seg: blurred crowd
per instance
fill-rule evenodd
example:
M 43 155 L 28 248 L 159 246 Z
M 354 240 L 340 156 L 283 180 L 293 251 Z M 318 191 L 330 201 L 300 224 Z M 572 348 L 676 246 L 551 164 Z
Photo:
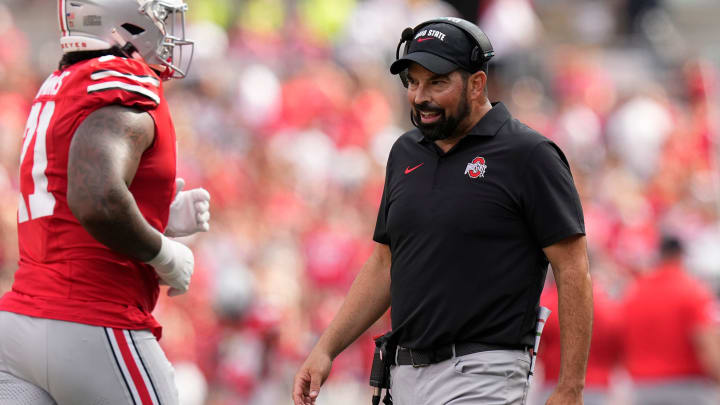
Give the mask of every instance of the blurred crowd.
M 388 73 L 402 29 L 439 15 L 458 15 L 481 25 L 493 43 L 497 54 L 490 67 L 490 100 L 503 101 L 514 115 L 559 144 L 569 158 L 583 204 L 594 283 L 609 306 L 622 303 L 631 284 L 653 272 L 658 263 L 662 235 L 673 235 L 685 247 L 681 266 L 715 297 L 720 290 L 720 183 L 718 163 L 718 50 L 692 36 L 703 28 L 703 16 L 720 10 L 713 0 L 675 1 L 645 0 L 490 0 L 447 2 L 429 0 L 189 0 L 189 36 L 197 41 L 191 73 L 185 80 L 166 83 L 166 93 L 175 123 L 179 145 L 178 175 L 185 178 L 189 187 L 205 187 L 212 195 L 211 232 L 185 239 L 195 252 L 197 265 L 190 292 L 174 299 L 162 297 L 155 314 L 164 327 L 162 345 L 175 367 L 184 404 L 289 404 L 292 376 L 315 340 L 337 310 L 349 286 L 372 247 L 372 235 L 384 179 L 384 164 L 392 143 L 411 127 L 401 82 Z M 0 294 L 10 288 L 17 260 L 16 226 L 18 161 L 24 124 L 34 93 L 60 59 L 54 3 L 43 0 L 0 0 L 0 233 Z M 390 327 L 384 318 L 337 360 L 319 404 L 363 404 L 370 399 L 367 383 L 373 336 Z M 627 402 L 627 372 L 612 371 L 614 405 Z

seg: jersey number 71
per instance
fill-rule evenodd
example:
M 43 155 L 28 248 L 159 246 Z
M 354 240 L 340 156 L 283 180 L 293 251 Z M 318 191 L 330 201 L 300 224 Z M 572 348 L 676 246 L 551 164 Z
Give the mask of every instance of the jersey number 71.
M 18 224 L 29 220 L 52 215 L 55 207 L 55 198 L 48 190 L 48 181 L 45 171 L 48 165 L 46 145 L 46 133 L 55 108 L 55 101 L 36 102 L 32 107 L 26 125 L 20 158 L 21 172 L 21 177 L 23 176 L 22 167 L 30 144 L 35 139 L 32 152 L 32 166 L 31 173 L 34 186 L 34 192 L 26 196 L 22 194 L 19 196 L 18 211 Z

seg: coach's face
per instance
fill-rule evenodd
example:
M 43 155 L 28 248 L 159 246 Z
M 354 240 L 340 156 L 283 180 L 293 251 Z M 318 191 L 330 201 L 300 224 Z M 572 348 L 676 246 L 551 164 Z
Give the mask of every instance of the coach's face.
M 467 84 L 463 77 L 457 70 L 448 74 L 440 75 L 430 71 L 416 63 L 411 63 L 408 69 L 408 85 L 407 94 L 412 110 L 412 117 L 416 125 L 427 139 L 431 141 L 439 140 L 461 135 L 457 133 L 459 124 L 468 117 L 470 111 L 467 98 Z

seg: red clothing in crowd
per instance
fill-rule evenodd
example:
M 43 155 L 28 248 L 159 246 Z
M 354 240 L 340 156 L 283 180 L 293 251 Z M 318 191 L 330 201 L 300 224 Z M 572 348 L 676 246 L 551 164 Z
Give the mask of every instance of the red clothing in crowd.
M 651 273 L 639 277 L 628 290 L 622 306 L 624 321 L 622 339 L 626 368 L 635 381 L 649 381 L 667 378 L 678 378 L 704 376 L 704 372 L 693 344 L 693 334 L 700 328 L 713 324 L 716 320 L 716 310 L 714 297 L 708 288 L 687 274 L 679 262 L 668 262 L 660 266 Z
M 608 389 L 611 372 L 619 362 L 620 352 L 620 318 L 619 305 L 609 298 L 600 286 L 596 282 L 593 287 L 594 307 L 593 330 L 586 377 L 586 384 L 587 388 Z M 541 305 L 550 309 L 552 313 L 545 325 L 542 336 L 538 356 L 543 365 L 545 385 L 557 385 L 561 361 L 560 331 L 557 288 L 554 284 L 545 288 L 541 297 Z

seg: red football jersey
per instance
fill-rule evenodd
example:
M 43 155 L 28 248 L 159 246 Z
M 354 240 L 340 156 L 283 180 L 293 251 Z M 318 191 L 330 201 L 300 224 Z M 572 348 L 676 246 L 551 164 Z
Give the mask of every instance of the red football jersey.
M 105 56 L 74 64 L 66 69 L 54 72 L 44 83 L 35 98 L 25 130 L 20 163 L 20 197 L 18 205 L 18 232 L 20 259 L 12 290 L 0 299 L 0 309 L 27 315 L 123 329 L 150 329 L 160 338 L 160 326 L 151 314 L 159 294 L 158 279 L 151 266 L 115 252 L 97 241 L 84 229 L 71 212 L 67 204 L 67 171 L 69 148 L 76 129 L 89 114 L 106 105 L 121 105 L 144 111 L 151 115 L 155 123 L 155 138 L 153 144 L 143 155 L 132 183 L 129 188 L 142 214 L 151 225 L 162 232 L 167 224 L 170 203 L 174 195 L 176 166 L 176 142 L 174 129 L 160 79 L 146 64 L 136 60 L 111 56 Z

